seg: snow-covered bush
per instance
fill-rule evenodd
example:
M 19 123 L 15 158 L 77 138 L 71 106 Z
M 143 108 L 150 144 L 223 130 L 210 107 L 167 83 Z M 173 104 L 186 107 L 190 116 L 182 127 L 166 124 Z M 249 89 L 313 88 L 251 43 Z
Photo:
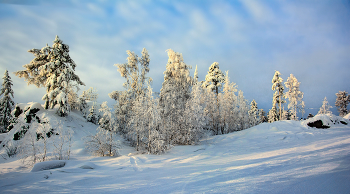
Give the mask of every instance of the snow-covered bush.
M 113 132 L 108 131 L 100 127 L 98 129 L 97 127 L 97 132 L 95 135 L 91 135 L 87 137 L 86 136 L 85 143 L 86 147 L 93 155 L 100 156 L 119 156 L 118 150 L 120 146 L 119 142 L 115 140 L 115 137 L 113 136 Z

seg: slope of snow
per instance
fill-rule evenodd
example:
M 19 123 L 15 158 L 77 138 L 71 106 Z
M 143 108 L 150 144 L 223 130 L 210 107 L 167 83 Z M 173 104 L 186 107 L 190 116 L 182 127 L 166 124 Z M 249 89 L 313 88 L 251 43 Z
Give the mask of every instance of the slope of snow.
M 200 145 L 192 146 L 176 146 L 164 155 L 155 155 L 139 154 L 131 147 L 123 145 L 120 151 L 121 157 L 93 157 L 85 151 L 83 139 L 86 135 L 94 133 L 97 126 L 86 122 L 78 113 L 72 112 L 68 118 L 55 118 L 64 121 L 64 127 L 71 127 L 74 131 L 74 137 L 73 152 L 70 160 L 65 160 L 65 167 L 31 172 L 31 168 L 23 166 L 18 158 L 0 159 L 0 190 L 4 193 L 134 193 L 348 193 L 350 189 L 350 127 L 343 125 L 334 125 L 329 129 L 318 129 L 310 128 L 301 122 L 293 121 L 283 121 L 272 123 L 264 123 L 252 128 L 230 134 L 210 137 L 202 141 Z
M 349 113 L 342 118 L 349 120 L 350 120 L 350 113 Z

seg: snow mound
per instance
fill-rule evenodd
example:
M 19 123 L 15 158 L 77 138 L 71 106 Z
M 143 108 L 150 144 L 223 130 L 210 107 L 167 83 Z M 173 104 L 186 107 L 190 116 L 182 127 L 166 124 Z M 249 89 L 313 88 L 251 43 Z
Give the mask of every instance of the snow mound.
M 86 162 L 82 164 L 79 168 L 84 169 L 95 169 L 97 167 L 94 163 L 90 162 Z
M 59 160 L 54 160 L 52 161 L 47 161 L 38 163 L 37 162 L 34 166 L 31 171 L 32 172 L 36 172 L 40 171 L 53 169 L 57 168 L 61 168 L 65 166 L 66 162 L 67 161 Z
M 313 117 L 306 120 L 301 123 L 305 126 L 320 128 L 328 128 L 333 127 L 337 125 L 347 125 L 348 123 L 348 121 L 342 117 L 331 114 L 318 114 Z

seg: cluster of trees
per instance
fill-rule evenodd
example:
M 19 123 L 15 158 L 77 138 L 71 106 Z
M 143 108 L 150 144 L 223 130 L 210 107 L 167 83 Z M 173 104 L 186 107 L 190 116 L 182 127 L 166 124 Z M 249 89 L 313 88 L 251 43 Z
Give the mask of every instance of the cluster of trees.
M 219 64 L 215 62 L 210 66 L 205 81 L 199 81 L 196 67 L 194 77 L 190 76 L 190 71 L 191 67 L 185 63 L 182 54 L 169 49 L 167 52 L 169 57 L 164 74 L 164 81 L 160 93 L 159 98 L 154 98 L 152 89 L 150 85 L 152 79 L 148 77 L 150 59 L 147 50 L 143 49 L 141 58 L 133 52 L 127 51 L 128 57 L 126 63 L 116 65 L 121 75 L 126 81 L 124 84 L 125 90 L 112 92 L 108 95 L 116 101 L 115 108 L 115 114 L 118 121 L 118 131 L 138 150 L 145 150 L 151 153 L 160 153 L 168 149 L 173 145 L 187 145 L 197 143 L 201 138 L 209 133 L 216 135 L 242 130 L 248 128 L 266 120 L 263 110 L 259 110 L 254 99 L 250 107 L 247 100 L 243 97 L 243 92 L 239 91 L 237 96 L 237 84 L 229 82 L 228 71 L 225 76 L 219 68 Z
M 272 90 L 276 91 L 273 95 L 272 106 L 268 114 L 268 122 L 272 122 L 282 120 L 298 120 L 297 114 L 299 110 L 304 115 L 304 109 L 305 105 L 303 99 L 303 93 L 299 89 L 300 84 L 293 74 L 290 74 L 290 76 L 284 84 L 288 90 L 287 92 L 284 91 L 283 80 L 279 71 L 275 71 L 272 81 Z M 284 104 L 286 103 L 286 99 L 288 99 L 289 103 L 286 110 Z
M 116 64 L 118 71 L 125 80 L 124 86 L 126 90 L 110 92 L 109 96 L 116 101 L 114 114 L 105 102 L 98 108 L 96 103 L 98 95 L 93 88 L 83 91 L 82 96 L 78 96 L 79 86 L 85 85 L 74 72 L 76 65 L 69 55 L 69 48 L 57 35 L 51 47 L 47 45 L 41 49 L 32 49 L 28 51 L 34 55 L 34 59 L 28 64 L 24 65 L 25 70 L 15 72 L 16 76 L 23 77 L 29 84 L 33 84 L 39 87 L 45 87 L 47 92 L 42 98 L 45 102 L 45 109 L 57 107 L 57 114 L 63 117 L 68 115 L 71 109 L 81 110 L 82 114 L 88 121 L 99 125 L 98 133 L 87 140 L 93 153 L 101 155 L 118 155 L 115 151 L 118 146 L 113 140 L 113 134 L 117 132 L 124 136 L 138 150 L 156 154 L 163 152 L 176 144 L 186 145 L 195 144 L 203 137 L 209 134 L 219 135 L 241 130 L 251 127 L 263 122 L 271 122 L 288 119 L 297 120 L 297 112 L 304 112 L 303 92 L 299 90 L 300 82 L 291 74 L 284 84 L 280 72 L 276 71 L 272 80 L 272 88 L 275 92 L 273 96 L 272 106 L 267 117 L 264 110 L 258 108 L 255 99 L 249 103 L 244 97 L 243 92 L 237 90 L 237 85 L 229 80 L 228 71 L 224 74 L 219 67 L 219 63 L 215 62 L 211 65 L 204 81 L 198 81 L 197 66 L 193 78 L 190 74 L 191 67 L 185 63 L 182 54 L 168 49 L 168 61 L 164 75 L 164 81 L 159 96 L 155 97 L 151 88 L 152 78 L 148 77 L 150 58 L 147 50 L 143 49 L 140 57 L 133 52 L 127 51 L 127 62 L 122 64 Z M 13 99 L 12 82 L 6 70 L 0 96 L 4 95 L 0 102 L 0 122 L 4 132 L 11 122 L 11 111 L 14 105 Z M 337 93 L 337 102 L 335 102 L 341 116 L 348 112 L 346 107 L 349 102 L 349 96 L 345 91 Z M 326 98 L 319 113 L 329 113 L 329 105 Z M 286 109 L 284 105 L 288 98 L 289 103 Z M 87 104 L 92 101 L 92 106 Z

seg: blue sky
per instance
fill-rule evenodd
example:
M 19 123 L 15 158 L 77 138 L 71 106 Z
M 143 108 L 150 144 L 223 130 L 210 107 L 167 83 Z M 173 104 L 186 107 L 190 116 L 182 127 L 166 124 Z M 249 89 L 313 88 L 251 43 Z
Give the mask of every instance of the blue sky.
M 283 1 L 279 0 L 263 1 L 252 0 L 248 1 L 124 1 L 85 1 L 81 0 L 43 1 L 0 0 L 0 73 L 7 69 L 11 72 L 23 69 L 23 65 L 29 63 L 34 57 L 26 51 L 33 48 L 43 48 L 47 43 L 51 46 L 56 34 L 70 47 L 70 55 L 77 65 L 76 72 L 88 88 L 93 87 L 98 90 L 100 102 L 108 101 L 110 106 L 113 102 L 107 94 L 115 90 L 122 90 L 123 81 L 114 64 L 126 62 L 126 50 L 130 50 L 140 55 L 143 47 L 148 50 L 151 59 L 149 76 L 154 79 L 153 90 L 159 93 L 163 80 L 163 74 L 167 60 L 167 48 L 182 53 L 185 62 L 193 67 L 192 75 L 197 64 L 200 81 L 204 79 L 210 65 L 214 62 L 218 62 L 222 71 L 229 71 L 230 80 L 238 85 L 238 89 L 243 91 L 246 98 L 250 101 L 256 99 L 259 108 L 263 108 L 266 112 L 271 108 L 272 100 L 271 80 L 276 70 L 280 71 L 285 82 L 291 73 L 301 82 L 300 88 L 304 93 L 306 112 L 316 114 L 325 96 L 334 107 L 335 93 L 340 90 L 350 92 L 350 2 L 345 0 L 319 1 Z M 12 74 L 16 102 L 40 101 L 46 89 L 27 85 L 25 81 Z M 336 109 L 332 108 L 333 113 L 337 113 Z

